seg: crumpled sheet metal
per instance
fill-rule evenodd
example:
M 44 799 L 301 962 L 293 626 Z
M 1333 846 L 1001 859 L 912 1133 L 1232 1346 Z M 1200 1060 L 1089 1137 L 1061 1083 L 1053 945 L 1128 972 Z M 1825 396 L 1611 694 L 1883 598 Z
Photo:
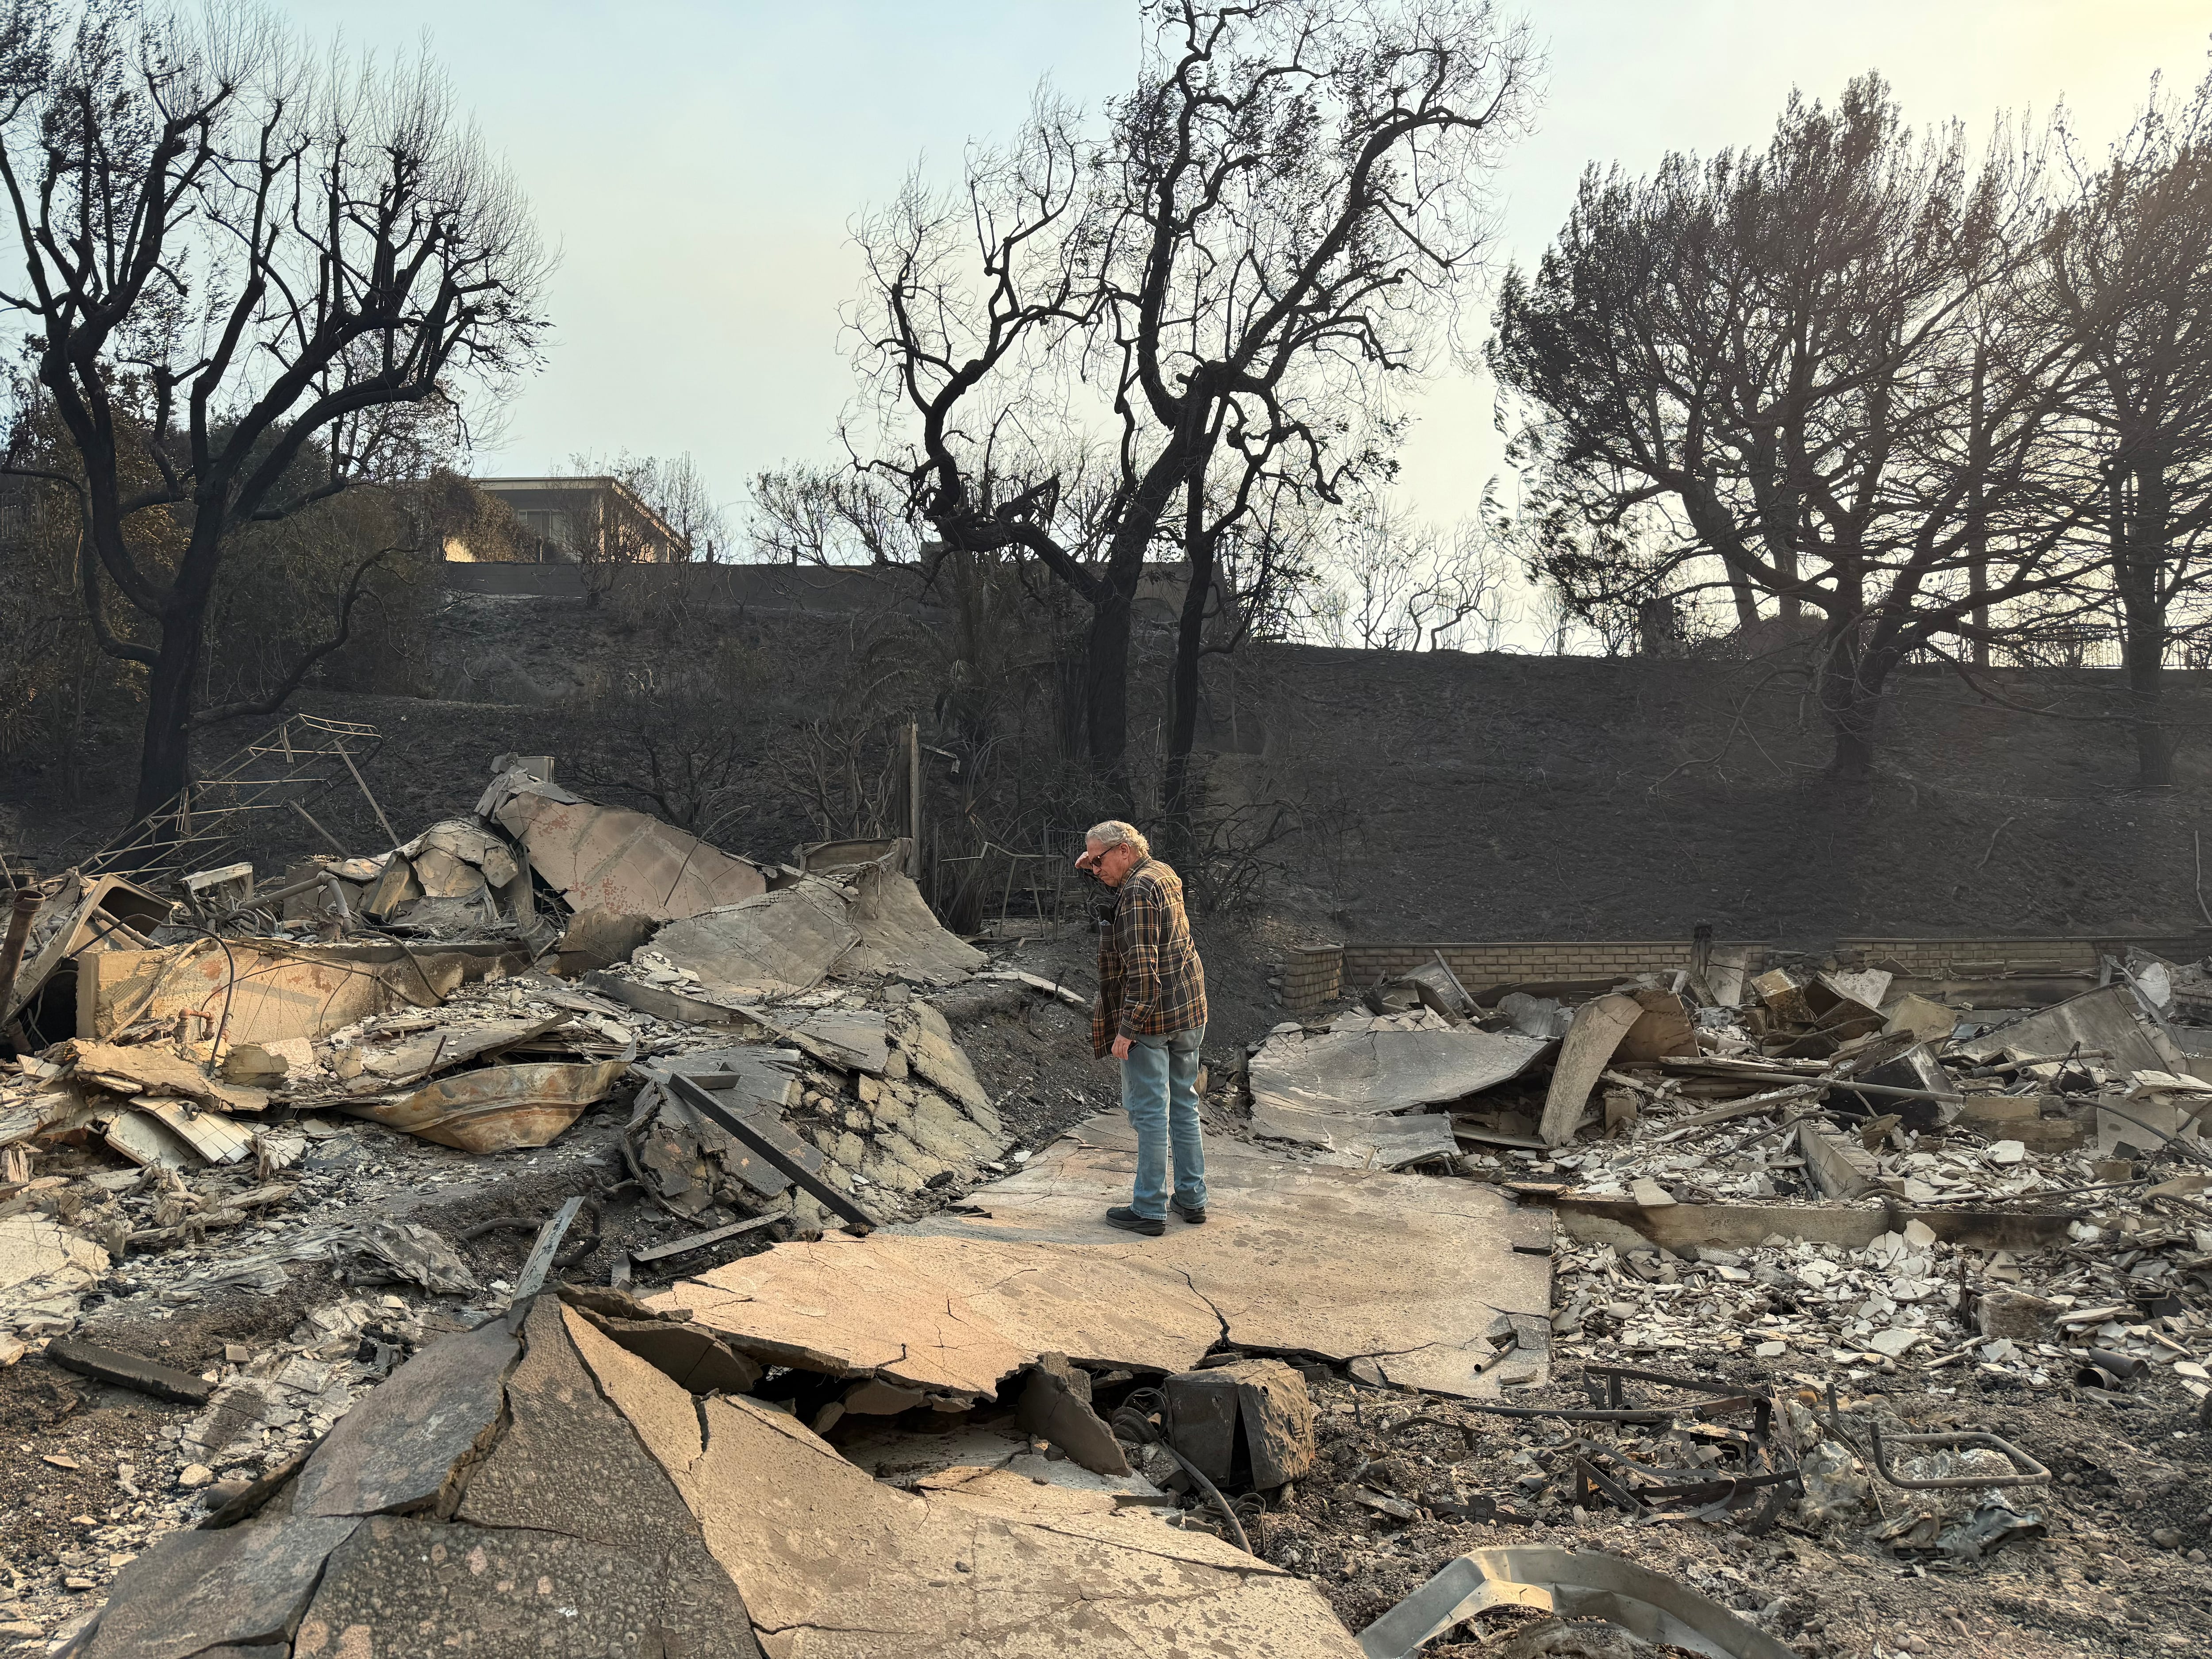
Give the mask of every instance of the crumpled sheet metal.
M 1310 1036 L 1291 1032 L 1273 1034 L 1250 1063 L 1250 1084 L 1255 1106 L 1283 1107 L 1343 1115 L 1391 1114 L 1457 1101 L 1519 1076 L 1549 1045 L 1542 1040 L 1510 1033 L 1418 1029 L 1328 1032 Z
M 672 922 L 656 934 L 649 947 L 676 966 L 696 973 L 708 991 L 728 995 L 756 996 L 800 993 L 816 987 L 861 936 L 848 918 L 849 902 L 843 888 L 810 876 L 794 884 Z
M 463 982 L 483 979 L 497 965 L 519 970 L 528 958 L 500 944 L 410 946 L 394 942 L 312 944 L 234 938 L 220 943 L 204 939 L 158 950 L 99 952 L 80 958 L 77 991 L 78 1036 L 106 1038 L 139 1018 L 171 1019 L 186 1010 L 222 1018 L 229 1042 L 261 1044 L 322 1035 L 374 1015 L 410 1006 L 438 1006 Z
M 1418 1108 L 1461 1100 L 1520 1075 L 1551 1045 L 1540 1038 L 1468 1030 L 1336 1030 L 1312 1036 L 1283 1031 L 1272 1035 L 1249 1064 L 1254 1128 L 1263 1136 L 1335 1151 L 1370 1166 L 1394 1167 L 1456 1152 L 1448 1118 L 1430 1116 L 1383 1121 Z
M 849 917 L 860 936 L 835 966 L 845 976 L 879 974 L 941 985 L 956 982 L 986 965 L 986 953 L 963 942 L 944 927 L 900 866 L 904 853 L 897 848 L 858 871 Z
M 338 1109 L 434 1142 L 471 1152 L 483 1153 L 546 1146 L 572 1124 L 587 1106 L 607 1097 L 629 1066 L 625 1060 L 600 1062 L 527 1064 L 487 1067 L 440 1079 L 398 1100 L 346 1101 Z
M 2158 1070 L 2188 1073 L 2187 1057 L 2143 1016 L 2134 992 L 2124 983 L 2115 983 L 2057 1003 L 1959 1045 L 1955 1053 L 1975 1063 L 1986 1064 L 2006 1054 L 2062 1055 L 2075 1047 L 2102 1052 L 2103 1059 L 2091 1062 L 2108 1072 Z
M 574 911 L 598 908 L 666 921 L 690 916 L 764 893 L 767 881 L 756 867 L 647 814 L 586 803 L 551 784 L 525 782 L 496 805 L 491 815 L 523 843 L 533 868 L 560 891 Z
M 425 1225 L 380 1216 L 330 1237 L 325 1244 L 331 1262 L 346 1279 L 362 1283 L 411 1281 L 434 1294 L 473 1295 L 480 1287 L 473 1272 L 441 1236 Z
M 1718 1604 L 1661 1574 L 1612 1555 L 1534 1546 L 1482 1550 L 1459 1557 L 1358 1635 L 1365 1659 L 1406 1659 L 1453 1626 L 1492 1607 L 1516 1606 L 1565 1616 L 1606 1619 L 1648 1642 L 1674 1644 L 1712 1659 L 1798 1659 L 1794 1650 Z

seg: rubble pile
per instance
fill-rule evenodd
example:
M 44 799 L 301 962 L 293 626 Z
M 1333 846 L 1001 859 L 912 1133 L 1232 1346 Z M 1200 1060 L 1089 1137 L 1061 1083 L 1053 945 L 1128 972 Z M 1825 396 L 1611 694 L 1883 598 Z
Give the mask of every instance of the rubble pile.
M 4 1000 L 17 1057 L 0 1087 L 0 1370 L 53 1390 L 60 1423 L 98 1389 L 161 1407 L 86 1460 L 48 1454 L 33 1515 L 85 1508 L 49 1579 L 0 1563 L 0 1627 L 57 1655 L 504 1650 L 817 1654 L 1188 1649 L 1318 1655 L 1703 1653 L 1753 1659 L 1929 1651 L 1823 1600 L 1856 1575 L 1942 1583 L 1982 1625 L 2032 1575 L 2050 1608 L 2081 1587 L 2059 1570 L 2089 1538 L 2086 1453 L 2049 1413 L 2091 1413 L 2142 1441 L 2162 1573 L 2200 1568 L 2212 1493 L 2188 1462 L 2212 1420 L 2212 971 L 2132 951 L 2061 1000 L 1993 1008 L 1875 966 L 1790 961 L 1763 971 L 1698 944 L 1678 970 L 1587 987 L 1464 987 L 1442 957 L 1317 1019 L 1281 1023 L 1207 1080 L 1209 1218 L 1139 1238 L 1103 1223 L 1133 1178 L 1134 1135 L 1111 1114 L 1019 1147 L 946 1014 L 998 997 L 1065 1021 L 1086 998 L 954 939 L 927 910 L 902 842 L 827 845 L 758 864 L 561 787 L 549 757 L 502 756 L 477 808 L 371 855 L 312 858 L 258 889 L 251 867 L 48 882 Z M 2124 1622 L 2186 1646 L 2187 1597 Z

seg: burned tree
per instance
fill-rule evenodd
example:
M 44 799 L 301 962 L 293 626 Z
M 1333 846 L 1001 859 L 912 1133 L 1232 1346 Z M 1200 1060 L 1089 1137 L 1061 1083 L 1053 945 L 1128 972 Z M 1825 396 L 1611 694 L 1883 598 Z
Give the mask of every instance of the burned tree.
M 1589 172 L 1569 222 L 1534 274 L 1510 274 L 1498 310 L 1492 364 L 1526 413 L 1515 444 L 1538 522 L 1538 565 L 1583 612 L 1726 587 L 1747 623 L 1764 599 L 1787 621 L 1812 611 L 1812 684 L 1833 738 L 1833 774 L 1863 778 L 1874 763 L 1876 712 L 1892 672 L 1911 655 L 1989 635 L 2006 615 L 2066 590 L 2081 565 L 2075 534 L 2090 504 L 2065 489 L 2058 344 L 2019 311 L 2016 294 L 2036 246 L 2041 206 L 2033 159 L 2000 153 L 1977 168 L 1955 130 L 1920 139 L 1903 126 L 1883 82 L 1856 80 L 1834 109 L 1793 100 L 1769 149 L 1699 162 L 1678 154 L 1644 181 Z
M 22 264 L 0 284 L 0 302 L 16 315 L 74 464 L 55 481 L 76 493 L 86 526 L 83 602 L 101 648 L 145 670 L 146 717 L 135 810 L 157 812 L 186 787 L 194 726 L 276 708 L 346 636 L 373 552 L 343 586 L 331 631 L 251 702 L 196 707 L 210 604 L 240 527 L 280 522 L 359 483 L 419 473 L 460 436 L 460 383 L 503 380 L 533 362 L 543 262 L 526 206 L 455 109 L 432 66 L 313 65 L 304 50 L 270 20 L 246 8 L 167 17 L 115 0 L 70 9 L 15 0 L 0 16 L 0 167 Z M 123 607 L 111 625 L 109 588 Z
M 2164 711 L 2166 668 L 2178 642 L 2206 637 L 2205 590 L 2212 580 L 2212 78 L 2179 109 L 2155 98 L 2101 167 L 2087 173 L 2056 216 L 2033 292 L 2070 351 L 2067 412 L 2081 438 L 2080 494 L 2102 501 L 2094 518 L 2104 558 L 2088 592 L 2116 599 L 2127 693 L 2125 723 L 2135 742 L 2140 784 L 2172 783 L 2172 741 Z
M 872 463 L 902 477 L 915 513 L 949 545 L 1025 548 L 1089 605 L 1085 696 L 1091 763 L 1109 777 L 1121 773 L 1127 744 L 1131 610 L 1146 559 L 1162 548 L 1183 553 L 1193 592 L 1179 635 L 1175 747 L 1186 753 L 1213 540 L 1243 518 L 1256 489 L 1294 487 L 1329 500 L 1349 477 L 1380 470 L 1395 432 L 1384 400 L 1389 375 L 1417 367 L 1486 238 L 1483 188 L 1498 149 L 1518 127 L 1533 68 L 1524 34 L 1485 6 L 1407 3 L 1346 11 L 1304 0 L 1225 5 L 1158 0 L 1139 87 L 1109 106 L 1103 134 L 1088 134 L 1064 111 L 1044 106 L 1011 149 L 971 155 L 964 197 L 955 205 L 920 191 L 863 228 L 873 284 L 860 324 L 863 356 L 906 441 Z M 1070 543 L 1057 478 L 1036 464 L 1038 433 L 1110 433 L 1117 483 L 1096 547 Z

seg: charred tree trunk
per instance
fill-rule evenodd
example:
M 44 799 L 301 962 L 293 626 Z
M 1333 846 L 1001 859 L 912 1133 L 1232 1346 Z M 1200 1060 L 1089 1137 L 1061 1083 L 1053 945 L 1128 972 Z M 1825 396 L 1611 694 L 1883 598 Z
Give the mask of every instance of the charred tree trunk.
M 1163 787 L 1163 817 L 1177 856 L 1187 856 L 1192 842 L 1189 763 L 1195 739 L 1205 625 L 1213 587 L 1216 540 L 1204 525 L 1204 465 L 1195 470 L 1188 488 L 1189 505 L 1185 539 L 1187 584 L 1179 617 L 1171 684 L 1171 711 Z
M 1879 699 L 1887 666 L 1879 653 L 1869 650 L 1859 633 L 1864 622 L 1855 616 L 1840 625 L 1832 620 L 1824 633 L 1817 674 L 1818 701 L 1832 733 L 1834 746 L 1826 775 L 1833 781 L 1854 783 L 1869 781 L 1874 772 Z
M 165 620 L 161 644 L 147 682 L 147 705 L 138 784 L 133 806 L 134 819 L 165 810 L 182 794 L 190 781 L 190 752 L 195 684 L 200 665 L 201 629 L 176 625 Z
M 2172 739 L 2164 718 L 2165 666 L 2168 623 L 2160 583 L 2167 510 L 2164 470 L 2155 463 L 2131 467 L 2115 461 L 2108 465 L 2108 526 L 2115 587 L 2121 600 L 2124 623 L 2123 659 L 2127 687 L 2128 722 L 2136 753 L 2138 787 L 2162 787 L 2172 783 Z

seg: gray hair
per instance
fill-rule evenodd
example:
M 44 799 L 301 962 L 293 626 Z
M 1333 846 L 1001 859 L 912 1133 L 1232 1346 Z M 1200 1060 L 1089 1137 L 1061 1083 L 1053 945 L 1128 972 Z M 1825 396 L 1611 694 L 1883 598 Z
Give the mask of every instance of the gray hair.
M 1130 846 L 1141 859 L 1150 857 L 1149 842 L 1144 834 L 1128 823 L 1119 820 L 1107 820 L 1093 826 L 1085 834 L 1085 842 L 1098 843 L 1103 850 L 1123 845 Z

